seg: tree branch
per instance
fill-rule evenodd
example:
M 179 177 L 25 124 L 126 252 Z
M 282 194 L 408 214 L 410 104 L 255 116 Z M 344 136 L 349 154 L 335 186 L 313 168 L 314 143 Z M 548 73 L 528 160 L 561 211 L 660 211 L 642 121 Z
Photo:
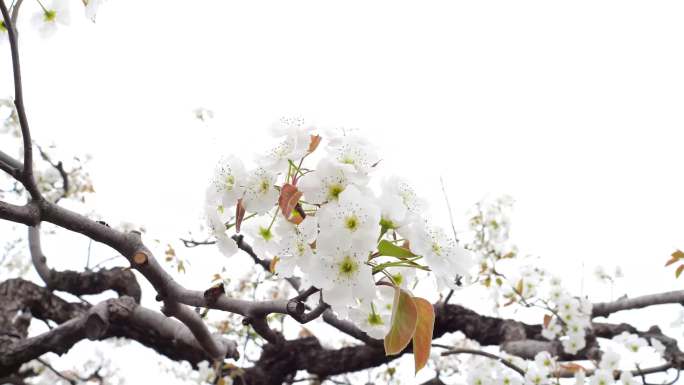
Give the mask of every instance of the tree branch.
M 40 227 L 28 227 L 29 248 L 33 264 L 38 274 L 45 283 L 49 289 L 68 292 L 76 296 L 98 294 L 108 290 L 113 290 L 120 296 L 130 296 L 139 304 L 141 297 L 141 289 L 134 274 L 129 270 L 118 267 L 96 271 L 79 272 L 70 270 L 64 271 L 57 271 L 48 267 L 46 258 L 41 250 Z
M 666 304 L 680 304 L 684 306 L 684 290 L 680 290 L 674 291 L 641 296 L 633 298 L 624 298 L 611 302 L 597 303 L 593 304 L 592 317 L 606 317 L 611 314 L 619 311 L 646 308 L 650 306 Z
M 24 148 L 24 156 L 22 177 L 21 181 L 29 192 L 33 200 L 40 201 L 42 197 L 36 183 L 33 173 L 33 156 L 32 141 L 24 105 L 23 92 L 18 47 L 18 43 L 16 26 L 11 17 L 5 4 L 4 0 L 0 0 L 0 8 L 7 30 L 11 53 L 15 94 L 14 100 L 21 129 Z
M 58 298 L 46 289 L 18 278 L 0 283 L 0 318 L 0 330 L 15 330 L 12 335 L 0 338 L 0 376 L 14 372 L 21 364 L 49 352 L 61 354 L 67 351 L 77 342 L 84 339 L 105 339 L 111 337 L 124 337 L 133 339 L 166 355 L 173 359 L 185 359 L 194 364 L 216 357 L 208 355 L 185 324 L 140 306 L 131 297 L 122 297 L 108 300 L 90 308 L 83 304 L 72 304 Z M 27 309 L 37 318 L 54 320 L 61 325 L 45 333 L 35 337 L 26 338 L 28 322 L 22 330 L 7 328 L 16 311 L 9 311 L 14 308 Z M 238 358 L 236 343 L 217 337 L 225 349 L 225 357 Z

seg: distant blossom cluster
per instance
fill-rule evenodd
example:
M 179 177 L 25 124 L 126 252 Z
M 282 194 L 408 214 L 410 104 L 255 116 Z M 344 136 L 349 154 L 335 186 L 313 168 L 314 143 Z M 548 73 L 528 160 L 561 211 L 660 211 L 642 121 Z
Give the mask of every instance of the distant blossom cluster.
M 429 271 L 439 288 L 458 288 L 461 277 L 467 275 L 474 262 L 470 252 L 458 245 L 456 240 L 443 229 L 432 225 L 425 215 L 425 203 L 404 179 L 393 175 L 378 181 L 372 175 L 378 167 L 380 159 L 373 145 L 357 133 L 343 130 L 320 130 L 300 119 L 282 119 L 272 126 L 272 133 L 277 138 L 275 146 L 256 159 L 256 165 L 250 170 L 235 156 L 224 157 L 219 163 L 206 195 L 206 213 L 209 225 L 222 253 L 231 257 L 239 249 L 231 235 L 239 230 L 245 235 L 259 257 L 273 259 L 273 272 L 282 277 L 300 276 L 304 283 L 322 289 L 323 298 L 340 316 L 350 317 L 370 335 L 379 338 L 387 332 L 390 321 L 393 288 L 375 285 L 380 280 L 392 286 L 410 289 L 418 270 Z

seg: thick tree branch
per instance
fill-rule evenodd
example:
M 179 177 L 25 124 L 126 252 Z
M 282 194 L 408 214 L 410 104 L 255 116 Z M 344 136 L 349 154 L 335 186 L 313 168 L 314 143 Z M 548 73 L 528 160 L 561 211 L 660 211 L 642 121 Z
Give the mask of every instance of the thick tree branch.
M 141 297 L 141 289 L 134 274 L 129 270 L 118 267 L 96 271 L 86 271 L 82 272 L 72 271 L 57 271 L 48 267 L 46 258 L 42 251 L 40 237 L 40 227 L 28 227 L 29 248 L 33 264 L 36 270 L 49 289 L 68 292 L 76 296 L 98 294 L 108 290 L 113 290 L 120 296 L 130 296 L 139 304 Z
M 173 359 L 185 359 L 196 365 L 200 361 L 213 359 L 196 340 L 194 334 L 182 323 L 159 313 L 141 307 L 130 297 L 111 299 L 89 308 L 83 304 L 72 304 L 59 299 L 47 290 L 27 281 L 16 279 L 0 283 L 0 316 L 0 330 L 9 330 L 14 332 L 0 337 L 0 376 L 12 373 L 22 364 L 47 352 L 64 353 L 75 343 L 83 339 L 105 339 L 113 336 L 131 338 L 168 356 Z M 36 337 L 26 338 L 28 322 L 19 329 L 8 325 L 17 324 L 13 319 L 16 312 L 10 309 L 24 310 L 41 319 L 52 319 L 61 325 Z M 225 349 L 226 356 L 233 358 L 238 357 L 235 343 L 217 337 Z

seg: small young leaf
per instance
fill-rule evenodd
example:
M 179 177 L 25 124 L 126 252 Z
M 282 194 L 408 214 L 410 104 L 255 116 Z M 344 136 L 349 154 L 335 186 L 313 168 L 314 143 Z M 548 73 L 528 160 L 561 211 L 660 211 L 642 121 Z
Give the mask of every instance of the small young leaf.
M 235 225 L 236 231 L 238 234 L 240 232 L 241 224 L 244 218 L 245 214 L 245 209 L 242 202 L 242 199 L 238 199 L 236 207 Z
M 679 266 L 675 272 L 675 274 L 676 278 L 680 278 L 679 277 L 682 273 L 684 270 L 684 264 L 683 264 Z
M 548 327 L 549 324 L 552 318 L 550 315 L 546 314 L 545 314 L 543 318 L 543 323 L 544 327 Z
M 314 152 L 319 145 L 322 139 L 323 138 L 319 135 L 311 135 L 310 138 L 311 140 L 308 149 L 308 153 L 310 153 Z
M 432 341 L 435 317 L 434 308 L 430 302 L 422 298 L 414 297 L 413 299 L 416 305 L 418 318 L 413 340 L 413 348 L 416 373 L 425 366 L 430 356 L 430 350 Z
M 270 273 L 275 274 L 275 270 L 276 266 L 280 259 L 278 256 L 274 256 L 271 260 L 269 265 L 269 269 Z
M 386 240 L 381 240 L 378 245 L 378 250 L 379 254 L 385 256 L 389 256 L 401 258 L 409 258 L 416 256 L 408 250 L 402 247 L 396 245 Z
M 300 216 L 301 214 L 293 216 L 293 212 L 299 202 L 299 199 L 302 197 L 303 193 L 298 190 L 294 185 L 288 183 L 282 186 L 278 202 L 279 206 L 284 217 L 289 221 L 295 223 L 300 223 L 304 219 Z
M 386 355 L 392 355 L 399 354 L 411 341 L 416 328 L 418 314 L 416 305 L 411 295 L 407 292 L 395 286 L 395 292 L 392 312 L 390 332 L 385 337 L 384 344 Z

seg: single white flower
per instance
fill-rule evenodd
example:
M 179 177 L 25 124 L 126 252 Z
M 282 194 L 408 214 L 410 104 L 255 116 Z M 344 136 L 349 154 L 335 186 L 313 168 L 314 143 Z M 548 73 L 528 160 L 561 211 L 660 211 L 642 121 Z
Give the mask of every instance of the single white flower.
M 275 230 L 273 216 L 265 215 L 250 219 L 243 224 L 244 232 L 253 240 L 252 247 L 255 254 L 261 258 L 269 258 L 275 255 L 279 250 L 279 244 L 280 238 Z M 275 221 L 278 221 L 279 215 L 276 214 Z
M 532 368 L 525 372 L 525 385 L 544 385 L 549 383 L 548 379 L 547 374 L 541 371 L 536 368 Z
M 620 355 L 611 349 L 607 349 L 607 350 L 603 352 L 599 366 L 601 369 L 613 371 L 611 370 L 617 370 L 619 366 L 620 360 Z
M 610 385 L 614 383 L 612 372 L 607 370 L 596 370 L 594 374 L 590 377 L 589 384 L 592 385 Z
M 338 249 L 333 253 L 320 256 L 314 260 L 310 269 L 310 278 L 315 286 L 323 290 L 323 299 L 342 317 L 346 316 L 348 306 L 354 306 L 356 300 L 369 301 L 373 300 L 376 296 L 374 280 L 371 267 L 365 264 L 367 257 L 367 253 L 361 253 L 350 250 Z
M 466 379 L 466 385 L 488 385 L 492 382 L 491 376 L 488 371 L 480 367 L 472 369 L 468 371 L 468 375 Z
M 276 179 L 276 175 L 262 168 L 258 168 L 248 174 L 244 188 L 243 203 L 246 211 L 263 214 L 275 206 L 279 196 L 279 194 L 274 185 Z
M 298 187 L 303 192 L 305 201 L 315 204 L 338 201 L 340 195 L 351 182 L 347 175 L 342 168 L 323 157 L 318 164 L 316 170 L 302 177 Z
M 85 8 L 85 13 L 86 17 L 94 22 L 95 22 L 96 16 L 100 6 L 104 3 L 104 0 L 87 0 Z
M 582 370 L 578 370 L 580 371 L 575 372 L 574 377 L 575 381 L 574 384 L 577 385 L 586 385 L 586 373 Z
M 374 147 L 365 138 L 354 135 L 346 135 L 340 137 L 331 139 L 329 143 L 328 149 L 335 161 L 352 171 L 362 175 L 366 175 L 379 160 L 380 160 Z
M 318 211 L 320 231 L 317 242 L 317 249 L 324 254 L 333 252 L 338 249 L 357 251 L 362 254 L 366 254 L 375 249 L 380 232 L 380 214 L 379 209 L 372 200 L 365 196 L 354 186 L 348 186 L 340 196 L 338 202 L 325 205 Z
M 562 345 L 565 352 L 569 354 L 575 354 L 586 346 L 586 341 L 584 337 L 576 336 L 570 336 L 569 338 L 562 341 Z
M 547 339 L 553 340 L 562 333 L 562 325 L 558 322 L 557 318 L 553 318 L 542 330 L 542 336 Z
M 657 352 L 661 355 L 663 355 L 666 349 L 665 345 L 659 340 L 655 338 L 652 338 L 650 339 L 651 345 L 654 349 Z
M 522 385 L 523 383 L 522 379 L 521 379 L 519 374 L 509 371 L 505 371 L 507 372 L 502 372 L 497 378 L 497 385 Z
M 5 24 L 4 20 L 0 20 L 0 44 L 4 42 L 4 41 L 8 39 L 8 29 L 6 25 Z M 4 133 L 2 130 L 3 127 L 0 127 L 0 133 Z
M 394 290 L 386 286 L 378 289 L 381 291 L 385 290 L 391 292 L 390 295 L 382 295 L 373 300 L 362 303 L 357 307 L 351 308 L 349 314 L 352 321 L 362 330 L 367 333 L 371 338 L 382 339 L 389 331 L 391 320 L 392 298 Z
M 237 253 L 238 249 L 237 245 L 233 239 L 226 233 L 226 228 L 225 224 L 228 220 L 229 216 L 223 208 L 222 206 L 210 203 L 206 203 L 204 213 L 210 232 L 216 239 L 216 243 L 220 251 L 224 256 L 229 257 Z M 212 194 L 209 191 L 208 194 Z
M 397 177 L 392 177 L 385 180 L 382 185 L 382 193 L 378 200 L 381 210 L 382 223 L 385 228 L 390 229 L 396 229 L 406 224 L 411 220 L 417 220 L 425 209 L 425 202 L 419 198 L 411 186 L 403 180 Z
M 629 371 L 622 371 L 621 375 L 620 376 L 620 381 L 622 385 L 635 385 L 640 384 L 633 377 L 632 373 Z
M 52 36 L 57 30 L 57 24 L 65 25 L 65 26 L 70 24 L 70 17 L 69 0 L 53 0 L 53 2 L 48 6 L 43 7 L 42 4 L 40 12 L 35 14 L 32 19 L 32 22 L 39 31 L 41 35 L 45 38 Z
M 248 183 L 244 166 L 241 160 L 234 156 L 229 156 L 221 159 L 217 165 L 211 181 L 211 185 L 208 194 L 208 199 L 219 202 L 223 205 L 224 209 L 229 209 L 233 207 L 237 204 L 237 200 L 242 197 L 245 190 L 244 185 Z
M 625 346 L 629 351 L 634 352 L 638 352 L 640 348 L 648 345 L 648 342 L 644 339 L 635 334 L 631 334 L 627 332 L 624 332 L 619 335 L 612 338 L 613 341 L 621 344 Z
M 542 351 L 537 354 L 534 359 L 535 364 L 540 372 L 548 375 L 553 369 L 555 365 L 555 362 L 548 351 Z
M 397 266 L 389 266 L 384 269 L 392 278 L 395 284 L 405 289 L 411 288 L 415 282 L 416 276 L 416 268 L 411 267 Z
M 260 166 L 270 171 L 277 172 L 288 169 L 289 161 L 294 161 L 298 160 L 307 154 L 311 138 L 312 127 L 306 125 L 303 119 L 295 118 L 282 118 L 271 126 L 271 133 L 275 136 L 279 138 L 280 142 L 265 154 L 257 159 Z
M 303 271 L 307 271 L 311 263 L 311 259 L 314 255 L 311 245 L 316 239 L 318 232 L 318 226 L 317 217 L 313 216 L 307 216 L 300 224 L 296 225 L 288 221 L 281 220 L 278 223 L 276 231 L 282 238 L 276 255 L 280 258 L 275 267 L 275 272 L 284 277 L 289 277 L 293 275 L 296 267 L 298 267 Z
M 412 225 L 407 234 L 411 250 L 414 254 L 422 256 L 434 274 L 440 289 L 445 286 L 454 289 L 459 288 L 458 281 L 458 277 L 465 277 L 469 276 L 469 272 L 474 264 L 474 259 L 471 252 L 459 246 L 453 238 L 449 236 L 443 229 L 430 226 L 424 223 L 419 222 Z

